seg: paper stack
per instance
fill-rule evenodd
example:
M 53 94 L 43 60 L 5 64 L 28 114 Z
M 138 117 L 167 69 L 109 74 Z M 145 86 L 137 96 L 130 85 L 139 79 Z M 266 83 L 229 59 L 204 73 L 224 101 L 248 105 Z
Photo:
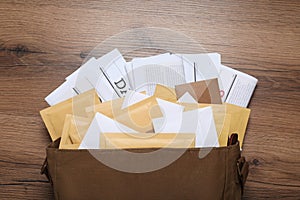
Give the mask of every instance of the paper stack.
M 221 57 L 219 53 L 196 54 L 174 54 L 168 53 L 142 58 L 134 58 L 130 62 L 126 62 L 121 53 L 116 49 L 99 58 L 91 58 L 72 74 L 66 78 L 65 82 L 45 98 L 50 107 L 42 110 L 41 114 L 52 140 L 60 139 L 60 149 L 103 149 L 126 148 L 160 148 L 164 147 L 175 148 L 204 147 L 212 147 L 227 146 L 228 138 L 232 133 L 237 133 L 241 146 L 243 140 L 250 113 L 247 107 L 258 80 L 251 76 L 225 66 L 221 64 Z

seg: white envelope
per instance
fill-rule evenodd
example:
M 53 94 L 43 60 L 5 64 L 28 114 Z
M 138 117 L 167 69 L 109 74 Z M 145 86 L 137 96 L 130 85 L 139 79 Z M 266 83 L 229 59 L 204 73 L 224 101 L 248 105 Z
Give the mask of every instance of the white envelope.
M 100 133 L 135 133 L 137 132 L 124 125 L 112 119 L 107 117 L 104 115 L 100 113 L 96 113 L 96 114 L 87 131 L 79 147 L 79 149 L 99 149 L 100 147 Z

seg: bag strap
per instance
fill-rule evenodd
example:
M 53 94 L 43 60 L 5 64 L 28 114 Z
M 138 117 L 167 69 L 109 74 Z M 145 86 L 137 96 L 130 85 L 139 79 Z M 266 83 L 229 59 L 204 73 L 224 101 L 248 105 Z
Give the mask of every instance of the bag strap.
M 237 168 L 239 179 L 239 180 L 241 187 L 242 194 L 243 194 L 244 186 L 248 175 L 249 169 L 249 165 L 247 161 L 246 163 L 245 157 L 240 157 L 237 162 Z
M 41 168 L 41 171 L 40 172 L 42 175 L 45 174 L 49 182 L 53 185 L 51 177 L 49 172 L 48 165 L 47 157 L 46 157 Z M 61 138 L 58 138 L 58 139 L 50 143 L 47 148 L 58 148 Z
M 53 182 L 52 184 L 52 179 L 51 178 L 48 170 L 48 166 L 47 157 L 46 157 L 43 164 L 41 168 L 40 174 L 43 174 L 41 175 L 45 174 L 48 180 L 51 184 L 52 186 Z

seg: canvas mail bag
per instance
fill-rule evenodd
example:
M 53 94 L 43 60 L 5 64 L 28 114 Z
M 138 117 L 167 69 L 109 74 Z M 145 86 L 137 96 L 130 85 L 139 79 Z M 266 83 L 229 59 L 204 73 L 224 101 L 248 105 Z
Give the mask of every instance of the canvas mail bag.
M 106 200 L 115 199 L 133 200 L 148 199 L 189 199 L 214 200 L 223 199 L 230 200 L 241 199 L 245 182 L 248 174 L 248 164 L 241 155 L 239 144 L 238 142 L 232 145 L 225 147 L 212 148 L 205 157 L 199 159 L 199 152 L 207 150 L 199 148 L 189 148 L 176 160 L 169 165 L 158 170 L 144 173 L 132 173 L 119 171 L 107 166 L 92 156 L 88 150 L 80 150 L 58 149 L 60 138 L 50 144 L 46 150 L 47 156 L 45 162 L 42 167 L 41 173 L 46 175 L 53 187 L 55 199 L 59 200 L 94 199 Z M 104 156 L 113 156 L 124 150 L 112 149 L 96 150 L 100 154 Z M 157 149 L 133 149 L 127 150 L 136 153 L 142 153 L 159 150 Z M 183 149 L 170 148 L 164 150 L 168 153 L 174 153 Z

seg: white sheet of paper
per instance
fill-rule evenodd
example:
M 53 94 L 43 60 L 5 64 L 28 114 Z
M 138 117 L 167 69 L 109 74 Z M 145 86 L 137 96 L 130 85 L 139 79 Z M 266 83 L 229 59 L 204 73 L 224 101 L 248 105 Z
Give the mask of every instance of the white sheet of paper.
M 97 65 L 97 62 L 95 58 L 92 58 L 85 63 L 79 68 L 74 72 L 67 77 L 66 76 L 66 81 L 62 84 L 56 89 L 48 95 L 45 99 L 50 106 L 52 106 L 63 101 L 73 97 L 83 92 L 76 90 L 76 84 L 79 82 L 78 75 L 82 67 L 86 67 L 91 65 L 93 66 Z M 88 91 L 88 90 L 93 88 L 93 86 L 89 84 L 88 83 L 85 87 L 88 89 L 83 91 Z M 86 83 L 85 80 L 84 83 Z
M 73 82 L 76 81 L 78 74 L 80 70 L 80 66 L 79 68 L 75 70 L 75 71 L 65 78 L 66 82 L 67 81 Z
M 209 53 L 205 54 L 180 54 L 183 58 L 183 62 L 184 68 L 187 73 L 186 74 L 186 78 L 187 82 L 194 82 L 208 79 L 217 78 L 218 78 L 220 69 L 221 61 L 221 59 L 220 54 L 216 53 Z M 195 63 L 196 73 L 194 78 L 194 76 L 194 65 Z
M 144 58 L 135 58 L 131 61 L 130 65 L 127 65 L 127 69 L 129 76 L 130 81 L 132 84 L 134 90 L 139 91 L 146 91 L 148 95 L 153 95 L 155 88 L 156 84 L 165 85 L 169 87 L 175 87 L 175 85 L 181 84 L 185 83 L 185 76 L 183 67 L 183 63 L 181 57 L 174 54 L 167 53 L 158 55 Z
M 214 120 L 213 115 L 212 107 L 204 107 L 206 108 L 197 109 L 198 111 L 198 117 L 199 117 L 197 130 L 196 135 L 196 147 L 219 147 L 218 135 L 216 129 Z M 192 112 L 194 111 L 189 111 Z
M 100 66 L 109 63 L 113 60 L 113 56 L 119 56 L 118 52 L 119 51 L 115 50 L 109 53 L 98 59 L 93 57 L 91 58 L 79 68 L 67 77 L 65 82 L 49 95 L 45 99 L 50 105 L 54 105 L 78 94 L 82 93 L 91 89 L 96 88 L 98 82 L 99 76 L 103 76 L 101 71 L 99 69 Z M 119 96 L 115 92 L 109 82 L 106 79 L 101 81 L 100 86 L 98 84 L 98 88 L 97 92 L 99 96 L 100 96 L 102 100 L 109 95 L 112 98 L 118 98 Z M 122 63 L 122 58 L 117 61 Z
M 121 53 L 116 49 L 110 53 L 111 55 L 110 62 L 106 65 L 101 64 L 102 69 L 108 78 L 118 96 L 121 97 L 125 96 L 126 92 L 130 89 L 130 85 L 127 76 L 126 66 L 126 62 Z M 102 59 L 104 59 L 102 57 L 97 60 L 102 63 L 103 63 Z M 100 83 L 97 84 L 97 86 L 100 86 L 99 90 L 100 88 L 101 90 L 101 80 L 100 78 Z
M 126 62 L 120 52 L 116 48 L 114 50 L 97 59 L 92 58 L 81 67 L 78 73 L 76 83 L 75 89 L 80 93 L 95 88 L 98 94 L 103 102 L 124 96 L 129 88 L 129 84 L 127 80 L 127 76 L 125 70 Z
M 51 106 L 55 105 L 70 98 L 71 98 L 78 94 L 72 89 L 72 85 L 68 84 L 70 83 L 66 81 L 62 84 L 48 95 L 45 99 L 46 102 Z
M 79 71 L 74 74 L 72 74 L 66 78 L 68 79 L 66 80 L 72 80 L 72 82 L 75 81 L 75 85 L 74 88 L 78 93 L 82 93 L 92 89 L 96 87 L 95 86 L 94 80 L 93 82 L 90 76 L 88 80 L 87 77 L 88 75 L 89 77 L 89 71 L 91 71 L 93 69 L 99 68 L 98 67 L 99 64 L 96 58 L 93 57 L 91 58 L 79 68 Z M 95 76 L 98 76 L 96 75 L 98 74 L 94 73 Z
M 177 133 L 179 130 L 181 125 L 182 115 L 184 108 L 184 107 L 178 104 L 167 101 L 157 98 L 156 99 L 157 101 L 161 111 L 163 115 L 163 117 L 154 119 L 152 119 L 152 121 L 155 133 L 164 133 L 168 132 L 169 133 Z
M 183 112 L 181 119 L 176 116 L 165 119 L 164 117 L 153 119 L 153 124 L 155 131 L 159 131 L 159 133 L 183 133 L 181 134 L 188 133 L 195 133 L 196 136 L 195 147 L 219 147 L 218 137 L 214 121 L 212 109 L 211 107 L 204 107 L 206 108 L 196 109 L 191 111 Z
M 100 134 L 103 133 L 135 133 L 137 132 L 124 125 L 100 113 L 96 113 L 96 114 L 89 127 L 79 147 L 79 149 L 99 149 L 100 147 Z
M 222 101 L 225 102 L 237 105 L 242 107 L 246 107 L 249 103 L 258 81 L 257 79 L 249 75 L 234 69 L 230 68 L 226 66 L 222 65 L 221 67 L 220 78 L 221 83 L 222 81 L 223 88 L 223 92 L 221 92 L 222 96 Z

